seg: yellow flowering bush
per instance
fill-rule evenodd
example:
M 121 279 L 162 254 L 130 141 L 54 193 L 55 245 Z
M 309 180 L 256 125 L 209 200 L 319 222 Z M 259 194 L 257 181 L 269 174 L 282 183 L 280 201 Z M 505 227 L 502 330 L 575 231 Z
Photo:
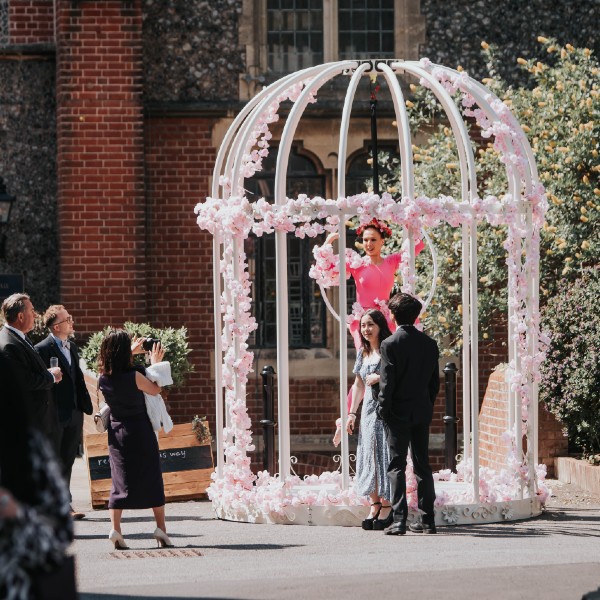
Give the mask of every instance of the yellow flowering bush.
M 482 47 L 490 74 L 483 83 L 507 104 L 527 134 L 535 156 L 541 181 L 546 189 L 550 206 L 542 232 L 541 265 L 541 302 L 554 295 L 561 280 L 575 281 L 585 266 L 597 264 L 600 251 L 599 219 L 600 199 L 600 113 L 599 64 L 589 49 L 558 45 L 554 39 L 539 38 L 544 59 L 518 59 L 518 67 L 530 75 L 530 86 L 512 87 L 499 75 L 493 47 L 483 42 Z M 419 157 L 415 162 L 415 193 L 433 197 L 443 193 L 460 199 L 458 157 L 452 132 L 439 113 L 439 105 L 428 90 L 411 86 L 413 94 L 409 111 L 413 133 L 422 143 L 413 145 L 413 153 Z M 438 290 L 424 320 L 425 326 L 435 337 L 447 339 L 452 350 L 460 345 L 461 317 L 461 230 L 445 225 L 430 231 L 439 256 Z M 478 229 L 478 282 L 481 337 L 489 337 L 491 321 L 506 310 L 507 271 L 505 261 L 506 253 L 502 245 L 506 235 L 504 228 L 481 224 Z M 490 194 L 500 196 L 507 192 L 505 169 L 491 143 L 481 137 L 476 126 L 471 125 L 471 137 L 476 163 L 480 197 Z M 389 167 L 382 176 L 381 189 L 401 187 L 400 165 L 397 159 L 384 154 L 379 160 L 387 161 Z M 431 281 L 432 267 L 427 251 L 418 256 L 419 292 L 426 296 Z

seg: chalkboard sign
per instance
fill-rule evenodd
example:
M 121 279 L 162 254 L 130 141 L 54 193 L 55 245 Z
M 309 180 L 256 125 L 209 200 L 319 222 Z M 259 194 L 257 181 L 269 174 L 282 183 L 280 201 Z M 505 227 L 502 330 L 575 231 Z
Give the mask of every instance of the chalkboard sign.
M 158 439 L 166 501 L 200 498 L 205 495 L 206 489 L 211 482 L 211 475 L 213 471 L 213 458 L 210 444 L 200 445 L 190 423 L 182 425 L 176 425 L 169 434 L 160 433 Z M 111 476 L 108 452 L 107 434 L 85 433 L 84 443 L 87 460 L 92 506 L 96 508 L 105 506 L 109 498 L 111 486 Z M 84 426 L 84 432 L 89 430 Z
M 2 301 L 14 293 L 22 293 L 24 289 L 23 274 L 0 274 L 0 301 Z
M 191 470 L 208 469 L 213 469 L 212 455 L 210 446 L 197 446 L 193 447 L 170 448 L 159 451 L 162 473 L 168 473 Z M 104 456 L 96 456 L 88 458 L 90 480 L 93 481 L 111 478 L 111 474 L 108 455 Z

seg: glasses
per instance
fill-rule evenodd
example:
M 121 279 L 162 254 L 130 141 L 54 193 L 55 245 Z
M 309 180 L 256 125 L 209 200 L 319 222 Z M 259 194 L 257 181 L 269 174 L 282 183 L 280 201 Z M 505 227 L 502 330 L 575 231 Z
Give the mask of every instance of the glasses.
M 68 317 L 62 321 L 54 323 L 52 324 L 55 325 L 59 325 L 66 322 L 71 323 L 73 323 L 73 318 L 70 316 Z

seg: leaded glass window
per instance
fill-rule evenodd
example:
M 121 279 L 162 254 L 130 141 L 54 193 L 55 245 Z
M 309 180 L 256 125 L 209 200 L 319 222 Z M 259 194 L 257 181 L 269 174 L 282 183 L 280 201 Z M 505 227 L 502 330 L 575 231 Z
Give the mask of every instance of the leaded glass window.
M 339 59 L 388 58 L 394 58 L 394 0 L 338 0 L 338 37 Z
M 323 11 L 322 0 L 267 0 L 267 31 L 268 65 L 271 71 L 277 73 L 286 73 L 323 63 Z
M 324 347 L 326 342 L 326 308 L 322 300 L 319 288 L 307 274 L 313 261 L 312 250 L 314 246 L 323 242 L 323 237 L 301 239 L 292 234 L 287 234 L 289 330 L 290 348 Z M 276 347 L 276 291 L 275 234 L 260 237 L 250 236 L 246 242 L 245 247 L 253 289 L 252 313 L 259 326 L 249 340 L 250 345 L 260 347 Z M 299 193 L 325 197 L 325 179 L 318 172 L 312 161 L 293 150 L 288 164 L 287 197 L 297 197 Z M 268 156 L 263 162 L 263 170 L 245 182 L 248 199 L 255 202 L 260 196 L 273 203 L 274 189 L 274 179 L 277 149 L 272 147 Z

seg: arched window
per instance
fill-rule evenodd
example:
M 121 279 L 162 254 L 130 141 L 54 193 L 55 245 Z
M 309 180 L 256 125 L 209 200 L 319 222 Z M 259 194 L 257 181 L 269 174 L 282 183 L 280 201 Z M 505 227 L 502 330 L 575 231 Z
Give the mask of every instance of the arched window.
M 323 242 L 323 237 L 300 239 L 293 235 L 287 235 L 288 269 L 289 339 L 291 348 L 323 347 L 326 343 L 326 331 L 325 308 L 318 287 L 308 273 L 313 260 L 312 251 L 314 246 Z M 260 237 L 252 236 L 247 239 L 245 246 L 253 289 L 253 315 L 257 320 L 258 328 L 249 340 L 250 345 L 265 348 L 276 347 L 276 291 L 275 242 L 274 233 Z M 318 173 L 317 167 L 308 157 L 298 154 L 296 149 L 292 149 L 288 165 L 286 193 L 288 197 L 297 197 L 301 192 L 310 196 L 325 196 L 325 176 Z M 271 148 L 268 156 L 263 162 L 263 169 L 245 182 L 248 199 L 254 201 L 261 197 L 273 203 L 275 166 L 277 158 L 277 148 Z

